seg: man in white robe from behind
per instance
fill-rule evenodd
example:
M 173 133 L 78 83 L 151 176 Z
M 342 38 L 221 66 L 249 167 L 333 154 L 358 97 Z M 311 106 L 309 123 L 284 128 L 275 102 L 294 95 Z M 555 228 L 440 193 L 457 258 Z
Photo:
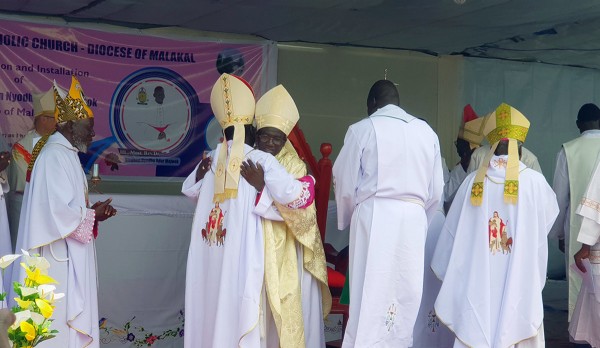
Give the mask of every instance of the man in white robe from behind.
M 516 109 L 506 104 L 501 104 L 488 118 L 484 132 L 492 147 L 486 158 L 487 165 L 482 166 L 477 172 L 470 174 L 461 186 L 449 211 L 433 257 L 432 268 L 443 284 L 435 304 L 437 316 L 456 336 L 454 347 L 500 348 L 517 347 L 544 347 L 542 290 L 545 284 L 547 261 L 547 235 L 558 213 L 555 195 L 543 176 L 519 161 L 519 142 L 524 142 L 530 122 Z
M 58 281 L 57 292 L 65 293 L 65 298 L 58 301 L 54 310 L 52 328 L 59 331 L 56 337 L 41 343 L 36 347 L 47 348 L 70 348 L 99 347 L 96 260 L 94 239 L 98 221 L 102 221 L 116 214 L 116 210 L 109 205 L 110 200 L 89 207 L 87 192 L 87 180 L 77 155 L 78 151 L 86 152 L 94 135 L 94 121 L 92 112 L 85 103 L 81 87 L 76 78 L 72 76 L 72 83 L 68 94 L 55 84 L 57 132 L 38 141 L 33 153 L 40 153 L 32 158 L 29 168 L 29 181 L 25 189 L 17 243 L 17 248 L 40 254 L 50 262 L 49 275 Z M 22 281 L 26 275 L 22 267 L 15 267 L 12 281 Z
M 214 114 L 224 130 L 224 140 L 209 156 L 203 159 L 183 183 L 182 193 L 197 200 L 187 261 L 185 309 L 186 331 L 183 344 L 187 348 L 203 348 L 266 347 L 266 339 L 261 321 L 261 292 L 263 288 L 264 264 L 264 243 L 260 217 L 252 213 L 255 207 L 257 192 L 247 181 L 240 177 L 240 165 L 262 166 L 266 186 L 274 200 L 293 208 L 302 208 L 311 204 L 314 198 L 314 183 L 309 176 L 296 180 L 277 161 L 272 155 L 252 148 L 249 144 L 254 144 L 252 123 L 254 119 L 255 102 L 253 92 L 244 80 L 224 73 L 215 84 L 211 93 L 211 106 Z
M 586 279 L 582 283 L 573 315 L 570 322 L 569 333 L 576 342 L 587 342 L 594 348 L 600 347 L 600 155 L 587 189 L 576 211 L 582 218 L 581 227 L 576 240 L 582 244 L 580 249 L 574 256 L 575 263 Z M 586 258 L 590 263 L 583 264 Z
M 341 231 L 350 224 L 349 267 L 350 301 L 349 318 L 342 347 L 409 347 L 412 343 L 412 335 L 422 296 L 425 242 L 428 224 L 428 216 L 433 216 L 439 207 L 443 192 L 443 175 L 438 137 L 426 122 L 410 115 L 400 108 L 398 92 L 394 84 L 388 80 L 379 80 L 372 86 L 367 99 L 369 117 L 350 126 L 345 137 L 344 144 L 334 164 L 333 173 L 338 216 L 338 227 Z

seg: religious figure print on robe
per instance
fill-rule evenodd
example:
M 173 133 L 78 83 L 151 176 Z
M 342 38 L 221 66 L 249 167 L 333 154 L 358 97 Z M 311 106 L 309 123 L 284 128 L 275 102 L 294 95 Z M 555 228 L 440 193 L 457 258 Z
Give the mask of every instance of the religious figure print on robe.
M 499 215 L 498 211 L 494 211 L 493 217 L 489 219 L 488 226 L 488 230 L 489 244 L 490 252 L 494 255 L 498 252 L 502 251 L 502 254 L 507 254 L 511 252 L 512 244 L 512 237 L 508 237 L 508 231 L 507 226 Z
M 224 244 L 226 233 L 226 229 L 223 228 L 224 213 L 217 202 L 214 207 L 209 214 L 209 217 L 205 227 L 202 231 L 202 239 L 206 242 L 208 246 L 216 245 L 217 246 L 223 246 Z

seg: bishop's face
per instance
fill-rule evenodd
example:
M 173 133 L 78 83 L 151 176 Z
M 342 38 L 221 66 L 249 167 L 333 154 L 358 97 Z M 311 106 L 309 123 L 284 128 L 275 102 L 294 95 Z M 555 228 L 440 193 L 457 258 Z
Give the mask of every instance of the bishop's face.
M 73 122 L 72 134 L 73 146 L 77 148 L 81 152 L 86 153 L 88 149 L 92 142 L 94 135 L 95 137 L 94 126 L 94 118 L 90 118 L 86 119 L 80 120 Z
M 258 130 L 257 135 L 257 146 L 259 150 L 272 154 L 274 156 L 278 154 L 284 146 L 287 139 L 285 133 L 278 129 L 273 127 L 265 127 Z

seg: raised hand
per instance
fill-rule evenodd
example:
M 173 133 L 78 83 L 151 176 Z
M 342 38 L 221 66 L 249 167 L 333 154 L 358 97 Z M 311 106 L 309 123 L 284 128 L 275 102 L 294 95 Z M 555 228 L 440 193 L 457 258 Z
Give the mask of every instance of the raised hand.
M 243 163 L 240 167 L 240 172 L 242 176 L 249 183 L 258 191 L 262 191 L 265 185 L 264 176 L 264 170 L 260 164 L 255 164 L 249 159 Z

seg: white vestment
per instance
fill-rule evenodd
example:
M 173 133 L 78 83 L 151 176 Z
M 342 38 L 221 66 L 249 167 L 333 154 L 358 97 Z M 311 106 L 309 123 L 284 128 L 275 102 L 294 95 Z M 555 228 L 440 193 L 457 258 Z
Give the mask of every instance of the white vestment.
M 595 169 L 588 187 L 580 204 L 575 212 L 583 217 L 581 228 L 578 234 L 578 242 L 591 246 L 591 250 L 589 261 L 586 265 L 586 273 L 582 275 L 585 279 L 582 284 L 577 300 L 575 309 L 569 327 L 569 332 L 571 336 L 575 341 L 579 342 L 583 341 L 589 343 L 592 347 L 596 348 L 600 347 L 600 162 L 598 162 Z
M 467 173 L 464 169 L 460 162 L 451 170 L 450 174 L 449 179 L 444 187 L 444 193 L 445 207 L 449 208 L 455 196 L 458 189 L 466 177 Z
M 438 138 L 431 128 L 423 121 L 408 114 L 398 106 L 387 105 L 374 113 L 369 117 L 349 127 L 341 150 L 334 164 L 333 171 L 338 217 L 338 227 L 340 231 L 350 225 L 349 266 L 350 301 L 349 318 L 342 347 L 409 347 L 412 343 L 412 336 L 422 294 L 425 244 L 428 216 L 432 216 L 438 208 L 443 192 L 443 177 Z
M 83 228 L 90 232 L 94 221 L 90 216 L 94 211 L 88 208 L 87 195 L 87 180 L 77 155 L 78 151 L 61 133 L 57 132 L 50 137 L 38 156 L 31 174 L 31 180 L 25 189 L 16 250 L 24 249 L 42 255 L 50 262 L 49 275 L 58 281 L 57 292 L 64 293 L 66 297 L 57 302 L 53 317 L 52 329 L 60 330 L 56 337 L 41 343 L 36 347 L 47 348 L 68 348 L 99 347 L 99 332 L 97 290 L 96 260 L 94 240 L 85 244 L 70 237 Z M 13 281 L 23 282 L 26 273 L 21 267 L 15 268 L 13 274 Z
M 442 284 L 430 267 L 434 250 L 445 220 L 446 219 L 441 207 L 433 216 L 428 229 L 425 248 L 425 266 L 423 286 L 423 294 L 416 323 L 415 324 L 413 335 L 413 348 L 440 348 L 451 347 L 454 341 L 454 337 L 444 324 L 440 322 L 435 313 L 434 304 Z
M 490 145 L 486 144 L 479 147 L 472 153 L 471 159 L 467 170 L 467 174 L 477 171 L 481 164 L 484 160 L 491 148 Z M 520 161 L 530 168 L 540 173 L 542 173 L 541 167 L 536 156 L 530 151 L 523 146 Z
M 572 267 L 574 254 L 578 251 L 581 246 L 577 241 L 577 236 L 570 233 L 572 227 L 578 229 L 581 222 L 581 217 L 576 216 L 574 212 L 588 183 L 600 145 L 600 130 L 590 130 L 582 132 L 581 136 L 563 145 L 557 156 L 556 165 L 553 182 L 553 188 L 556 194 L 560 211 L 549 237 L 565 240 L 565 262 L 567 278 L 569 283 L 568 305 L 569 311 L 569 321 L 574 310 L 580 289 L 580 277 Z M 580 149 L 571 151 L 570 162 L 567 156 L 565 148 L 566 145 L 586 142 Z M 570 166 L 576 167 L 569 171 Z
M 253 214 L 257 191 L 241 177 L 238 186 L 237 198 L 226 200 L 217 207 L 213 201 L 215 170 L 217 161 L 213 160 L 211 168 L 202 180 L 196 182 L 196 168 L 183 183 L 182 193 L 197 200 L 187 264 L 185 306 L 186 331 L 184 336 L 185 348 L 206 348 L 260 347 L 265 338 L 261 336 L 259 320 L 261 296 L 264 272 L 264 245 L 260 216 Z M 294 179 L 277 161 L 273 156 L 245 145 L 246 158 L 260 164 L 264 169 L 266 186 L 275 200 L 284 204 L 289 203 L 299 198 L 302 191 L 302 184 Z M 214 230 L 210 223 L 221 226 L 222 235 L 211 235 Z M 218 158 L 218 154 L 222 149 L 221 143 L 209 156 L 214 159 Z
M 547 255 L 547 235 L 558 213 L 558 208 L 554 193 L 542 175 L 520 163 L 517 205 L 504 203 L 504 187 L 506 156 L 495 156 L 491 159 L 484 185 L 482 206 L 473 206 L 470 199 L 475 173 L 470 174 L 462 184 L 449 211 L 433 257 L 432 269 L 443 283 L 435 305 L 437 317 L 457 336 L 455 346 L 506 348 L 515 345 L 519 347 L 544 347 L 542 290 L 546 279 Z
M 5 171 L 0 172 L 0 187 L 1 185 L 0 194 L 0 257 L 13 253 L 6 206 L 6 194 L 9 190 L 9 187 Z M 9 266 L 5 271 L 0 274 L 0 293 L 8 291 L 9 284 L 10 284 L 12 266 Z M 0 301 L 0 308 L 4 308 L 4 304 Z

